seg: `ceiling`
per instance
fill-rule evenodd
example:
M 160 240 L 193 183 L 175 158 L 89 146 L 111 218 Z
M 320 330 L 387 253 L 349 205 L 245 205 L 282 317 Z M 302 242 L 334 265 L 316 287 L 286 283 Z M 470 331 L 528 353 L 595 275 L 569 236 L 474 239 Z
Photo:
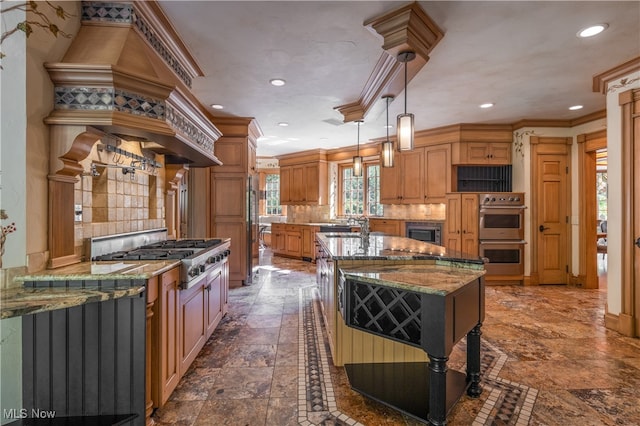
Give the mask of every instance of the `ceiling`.
M 343 124 L 343 116 L 334 108 L 357 100 L 383 51 L 381 35 L 362 25 L 365 21 L 402 6 L 409 2 L 387 1 L 161 1 L 160 5 L 193 54 L 205 75 L 193 81 L 193 94 L 216 116 L 255 117 L 265 136 L 258 140 L 257 155 L 272 156 L 318 148 L 328 149 L 356 145 L 357 130 L 353 123 Z M 420 130 L 461 123 L 507 124 L 524 119 L 573 119 L 605 109 L 605 95 L 592 91 L 593 76 L 640 56 L 640 1 L 513 1 L 505 2 L 463 1 L 420 2 L 420 6 L 444 32 L 444 37 L 431 52 L 429 61 L 407 86 L 407 111 L 415 114 L 415 129 Z M 360 127 L 360 143 L 386 136 L 384 102 L 382 98 Z M 608 29 L 598 36 L 582 39 L 575 35 L 581 28 L 598 23 L 608 23 Z M 395 117 L 405 109 L 403 92 L 390 104 L 389 117 L 395 134 Z M 286 86 L 274 87 L 269 82 L 273 78 L 286 79 Z M 479 105 L 486 102 L 495 103 L 493 108 L 480 109 Z M 210 104 L 223 104 L 224 110 L 214 110 Z M 578 104 L 585 107 L 571 112 L 569 107 Z M 287 128 L 277 125 L 287 121 Z

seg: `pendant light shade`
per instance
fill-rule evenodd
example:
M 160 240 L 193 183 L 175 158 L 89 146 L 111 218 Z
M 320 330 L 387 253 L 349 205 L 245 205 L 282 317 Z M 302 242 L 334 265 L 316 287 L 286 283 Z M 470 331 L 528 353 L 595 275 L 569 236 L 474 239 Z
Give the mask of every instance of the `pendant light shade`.
M 404 105 L 404 113 L 397 116 L 397 145 L 398 151 L 412 150 L 414 146 L 414 115 L 410 113 L 407 113 L 407 63 L 414 59 L 416 55 L 411 51 L 406 51 L 398 54 L 398 61 L 404 63 L 405 84 L 404 91 L 405 100 Z
M 388 168 L 394 166 L 394 149 L 393 142 L 389 138 L 389 103 L 393 100 L 393 96 L 384 96 L 383 98 L 386 102 L 386 123 L 387 139 L 382 143 L 381 152 L 381 159 L 380 157 L 381 166 Z
M 358 120 L 357 123 L 358 128 L 357 135 L 357 155 L 353 157 L 353 176 L 357 177 L 361 177 L 363 172 L 363 160 L 359 153 L 359 141 L 360 125 L 362 121 L 363 120 Z

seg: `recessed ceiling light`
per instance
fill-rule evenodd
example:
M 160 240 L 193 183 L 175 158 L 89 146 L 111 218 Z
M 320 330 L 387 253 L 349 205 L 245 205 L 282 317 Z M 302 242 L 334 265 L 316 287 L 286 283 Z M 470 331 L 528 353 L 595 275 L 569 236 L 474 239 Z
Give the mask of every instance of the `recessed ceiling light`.
M 578 37 L 585 38 L 594 36 L 602 32 L 606 29 L 608 28 L 608 24 L 604 23 L 603 24 L 599 24 L 590 26 L 580 30 L 577 34 Z
M 224 106 L 220 104 L 211 104 L 210 106 L 214 109 L 220 110 L 224 108 Z
M 484 109 L 493 107 L 495 105 L 492 103 L 484 103 L 479 106 L 479 107 Z
M 279 125 L 277 126 L 286 127 L 290 124 L 286 122 L 279 122 L 278 124 Z
M 579 110 L 583 108 L 583 106 L 581 105 L 575 105 L 570 107 L 569 106 L 569 110 Z
M 287 83 L 286 82 L 284 79 L 275 78 L 277 79 L 271 79 L 270 82 L 273 86 L 283 86 Z

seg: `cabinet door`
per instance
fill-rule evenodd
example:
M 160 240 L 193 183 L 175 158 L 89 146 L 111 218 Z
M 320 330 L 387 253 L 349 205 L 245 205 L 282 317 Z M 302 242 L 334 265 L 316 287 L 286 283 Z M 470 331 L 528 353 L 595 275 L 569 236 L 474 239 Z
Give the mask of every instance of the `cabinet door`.
M 370 219 L 370 231 L 375 232 L 381 232 L 385 234 L 389 235 L 400 236 L 400 221 L 396 220 L 384 219 Z
M 424 202 L 424 150 L 421 148 L 408 152 L 404 152 L 401 157 L 402 189 L 402 204 L 419 204 Z
M 472 164 L 489 164 L 490 152 L 490 145 L 487 143 L 467 143 L 466 146 L 467 159 L 467 163 Z
M 249 143 L 248 146 L 248 173 L 252 175 L 256 174 L 257 173 L 256 162 L 256 147 Z
M 461 227 L 461 194 L 449 194 L 446 198 L 446 216 L 443 240 L 443 246 L 451 250 L 461 251 L 461 236 L 462 232 Z
M 302 257 L 310 260 L 315 262 L 315 255 L 316 251 L 315 242 L 315 234 L 320 228 L 313 226 L 303 226 L 301 230 L 302 238 Z
M 442 145 L 438 146 L 430 147 L 425 148 L 425 168 L 424 172 L 425 180 L 424 185 L 425 195 L 424 199 L 426 203 L 444 203 L 446 200 L 446 194 L 451 191 L 451 149 L 450 145 Z
M 205 288 L 207 301 L 206 308 L 206 327 L 206 338 L 210 337 L 222 318 L 223 314 L 223 301 L 225 297 L 225 290 L 223 287 L 222 267 L 210 272 Z
M 272 251 L 276 254 L 284 254 L 286 246 L 285 244 L 286 238 L 285 224 L 278 224 L 274 223 L 271 225 L 272 231 Z
M 313 204 L 317 204 L 319 200 L 319 196 L 320 174 L 319 164 L 310 164 L 305 166 L 304 171 L 304 176 L 305 198 L 306 203 Z
M 206 294 L 205 286 L 206 281 L 194 286 L 187 290 L 182 290 L 179 292 L 181 329 L 179 345 L 180 357 L 180 373 L 184 374 L 204 345 L 206 338 L 207 327 L 206 322 Z
M 304 177 L 305 175 L 305 166 L 293 166 L 291 173 L 291 201 L 299 203 L 305 201 L 306 195 L 306 190 Z
M 512 145 L 509 143 L 495 143 L 490 145 L 490 151 L 489 155 L 490 163 L 492 164 L 501 165 L 499 164 L 506 165 L 511 164 L 511 157 Z
M 302 253 L 302 238 L 300 230 L 292 231 L 287 229 L 286 234 L 285 248 L 286 246 L 285 252 L 287 255 L 295 257 L 301 257 Z
M 383 204 L 399 204 L 401 197 L 401 182 L 400 155 L 396 154 L 396 165 L 390 168 L 382 167 L 380 169 L 380 202 Z
M 179 335 L 179 319 L 178 290 L 180 275 L 177 267 L 161 275 L 159 293 L 154 316 L 155 328 L 155 339 L 154 346 L 156 354 L 153 358 L 153 367 L 154 371 L 152 385 L 154 392 L 152 393 L 154 402 L 160 407 L 164 405 L 180 380 L 178 345 Z
M 478 228 L 479 222 L 478 201 L 477 194 L 461 194 L 461 212 L 462 246 L 461 250 L 465 253 L 477 256 L 478 254 Z
M 281 204 L 287 204 L 291 202 L 291 167 L 280 167 L 280 200 Z

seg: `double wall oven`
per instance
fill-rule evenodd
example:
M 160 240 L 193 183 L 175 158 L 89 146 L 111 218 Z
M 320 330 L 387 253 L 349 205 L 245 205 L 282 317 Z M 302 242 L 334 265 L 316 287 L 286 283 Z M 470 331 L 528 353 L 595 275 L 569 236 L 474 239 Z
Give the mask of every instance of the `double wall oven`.
M 485 266 L 487 273 L 487 280 L 518 281 L 522 280 L 524 276 L 524 216 L 525 207 L 523 193 L 489 193 L 479 195 L 479 255 L 490 260 Z

